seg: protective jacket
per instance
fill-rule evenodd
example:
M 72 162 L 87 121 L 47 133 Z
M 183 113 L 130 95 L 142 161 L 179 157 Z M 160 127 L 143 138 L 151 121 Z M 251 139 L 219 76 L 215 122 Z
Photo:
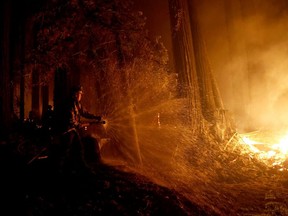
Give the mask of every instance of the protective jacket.
M 66 123 L 67 121 L 66 130 L 68 130 L 73 128 L 77 128 L 81 127 L 81 117 L 83 117 L 87 119 L 94 119 L 98 121 L 99 121 L 101 120 L 101 116 L 97 116 L 90 113 L 86 110 L 83 107 L 81 103 L 76 100 L 71 100 L 67 108 L 67 112 Z

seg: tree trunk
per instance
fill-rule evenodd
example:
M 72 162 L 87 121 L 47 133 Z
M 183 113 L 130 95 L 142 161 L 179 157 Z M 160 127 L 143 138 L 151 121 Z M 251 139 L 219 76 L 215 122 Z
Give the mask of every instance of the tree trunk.
M 32 74 L 32 110 L 31 110 L 35 116 L 35 117 L 38 121 L 40 117 L 40 95 L 39 78 L 39 73 L 33 69 Z
M 1 22 L 0 26 L 1 30 L 0 35 L 1 39 L 0 50 L 1 48 L 0 55 L 0 82 L 0 108 L 1 106 L 0 115 L 0 129 L 1 137 L 8 134 L 11 128 L 11 102 L 10 82 L 11 78 L 10 75 L 11 67 L 10 69 L 11 61 L 10 39 L 11 27 L 11 2 L 3 1 L 5 2 L 1 2 Z
M 42 97 L 42 115 L 40 116 L 43 116 L 43 112 L 44 113 L 48 110 L 49 96 L 49 87 L 48 85 L 44 85 L 44 87 L 43 85 L 41 89 Z
M 54 106 L 55 112 L 60 112 L 61 108 L 63 105 L 63 101 L 65 101 L 67 99 L 68 95 L 67 73 L 65 69 L 59 68 L 57 68 L 55 73 L 54 90 Z
M 191 26 L 187 0 L 169 0 L 169 5 L 171 22 L 173 50 L 174 55 L 175 67 L 176 71 L 178 75 L 179 96 L 182 98 L 187 98 L 189 105 L 189 124 L 193 124 L 192 125 L 193 130 L 196 134 L 199 130 L 200 123 L 202 120 L 202 113 L 201 108 L 199 86 L 197 76 L 195 57 L 193 40 L 193 36 Z
M 20 114 L 20 121 L 23 122 L 25 117 L 25 73 L 24 69 L 25 59 L 26 38 L 27 31 L 26 33 L 25 29 L 27 29 L 24 27 L 28 25 L 25 22 L 21 28 L 21 33 L 19 49 L 20 49 L 19 53 L 20 63 L 20 102 L 19 106 Z M 26 22 L 28 22 L 27 20 Z
M 20 115 L 19 117 L 21 122 L 23 122 L 25 117 L 25 82 L 24 73 L 24 69 L 21 65 L 20 85 L 20 99 L 19 103 L 20 101 L 19 107 L 20 105 Z
M 216 82 L 213 75 L 207 53 L 206 48 L 205 42 L 202 36 L 200 27 L 198 23 L 197 10 L 194 0 L 190 0 L 188 3 L 189 7 L 189 11 L 190 23 L 193 36 L 193 46 L 195 55 L 195 59 L 196 69 L 198 79 L 202 109 L 202 112 L 206 120 L 210 122 L 215 122 L 215 112 L 218 110 L 223 110 L 224 108 L 221 96 Z
M 204 40 L 202 37 L 197 18 L 196 2 L 192 0 L 169 0 L 170 15 L 173 32 L 172 36 L 175 65 L 179 80 L 179 90 L 180 96 L 188 99 L 190 113 L 188 113 L 194 134 L 199 134 L 203 132 L 209 131 L 210 125 L 212 123 L 215 128 L 221 125 L 221 137 L 224 138 L 223 134 L 227 126 L 226 116 L 223 105 L 222 99 L 212 72 L 209 61 Z M 205 124 L 209 121 L 209 125 Z M 215 130 L 214 132 L 218 134 Z

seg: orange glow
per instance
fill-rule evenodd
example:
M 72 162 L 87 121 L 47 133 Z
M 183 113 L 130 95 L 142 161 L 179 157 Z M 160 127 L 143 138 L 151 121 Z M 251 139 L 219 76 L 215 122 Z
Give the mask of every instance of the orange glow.
M 240 144 L 245 145 L 249 147 L 250 153 L 254 155 L 260 160 L 269 166 L 279 166 L 281 170 L 286 169 L 288 168 L 283 167 L 283 163 L 288 157 L 288 133 L 283 133 L 282 135 L 278 135 L 271 133 L 268 137 L 266 133 L 266 136 L 265 136 L 260 132 L 255 135 L 255 133 L 252 138 L 251 135 L 247 134 L 241 134 L 240 137 L 241 139 Z
M 271 147 L 274 149 L 281 152 L 281 154 L 287 155 L 288 151 L 288 134 L 286 134 L 280 141 L 278 144 L 275 144 Z

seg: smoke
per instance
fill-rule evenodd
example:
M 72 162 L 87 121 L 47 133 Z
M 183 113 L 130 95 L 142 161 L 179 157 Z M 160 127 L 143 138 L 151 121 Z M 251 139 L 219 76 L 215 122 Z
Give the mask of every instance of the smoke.
M 288 55 L 288 34 L 287 30 L 288 24 L 288 8 L 284 0 L 274 1 L 234 1 L 230 0 L 219 2 L 205 0 L 198 4 L 199 18 L 207 45 L 208 54 L 226 107 L 232 114 L 235 120 L 237 127 L 241 130 L 251 130 L 267 128 L 286 127 L 288 122 L 288 85 L 286 84 L 288 80 L 288 63 L 287 59 Z
M 233 117 L 239 130 L 253 130 L 272 127 L 284 127 L 288 121 L 288 115 L 286 111 L 288 107 L 288 90 L 286 86 L 288 66 L 287 60 L 288 26 L 288 6 L 285 0 L 221 0 L 217 1 L 211 0 L 196 0 L 198 19 L 206 45 L 208 55 L 225 107 Z M 171 33 L 170 32 L 167 0 L 157 1 L 157 5 L 150 6 L 152 3 L 143 4 L 138 0 L 136 5 L 144 10 L 147 17 L 147 26 L 154 34 L 163 36 L 163 40 L 168 49 L 169 57 L 172 63 Z M 155 10 L 160 12 L 155 14 Z

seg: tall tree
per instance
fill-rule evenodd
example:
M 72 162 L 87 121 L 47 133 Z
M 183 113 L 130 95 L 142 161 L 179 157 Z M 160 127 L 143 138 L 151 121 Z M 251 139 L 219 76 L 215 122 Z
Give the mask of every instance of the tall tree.
M 184 0 L 169 0 L 170 15 L 172 28 L 173 45 L 173 49 L 175 64 L 176 71 L 178 74 L 178 86 L 180 97 L 188 98 L 189 102 L 189 107 L 190 113 L 188 114 L 193 128 L 198 132 L 200 128 L 197 128 L 202 118 L 201 104 L 200 99 L 199 84 L 198 84 L 194 50 L 193 39 L 193 35 L 190 22 L 188 2 Z
M 0 85 L 0 128 L 1 137 L 6 136 L 11 128 L 11 116 L 12 112 L 11 90 L 11 40 L 10 42 L 11 35 L 12 5 L 10 1 L 1 1 L 1 9 L 0 40 L 0 80 L 1 84 Z
M 208 127 L 203 124 L 199 124 L 199 122 L 207 122 L 215 125 L 216 130 L 220 130 L 223 138 L 223 132 L 230 126 L 226 120 L 226 116 L 223 105 L 221 96 L 216 83 L 209 63 L 204 40 L 203 40 L 197 18 L 197 6 L 194 1 L 180 0 L 169 0 L 171 21 L 173 32 L 173 44 L 175 64 L 179 79 L 179 87 L 180 97 L 188 98 L 190 113 L 190 122 L 195 131 L 196 134 L 201 132 L 199 131 Z M 219 123 L 221 126 L 219 129 Z

